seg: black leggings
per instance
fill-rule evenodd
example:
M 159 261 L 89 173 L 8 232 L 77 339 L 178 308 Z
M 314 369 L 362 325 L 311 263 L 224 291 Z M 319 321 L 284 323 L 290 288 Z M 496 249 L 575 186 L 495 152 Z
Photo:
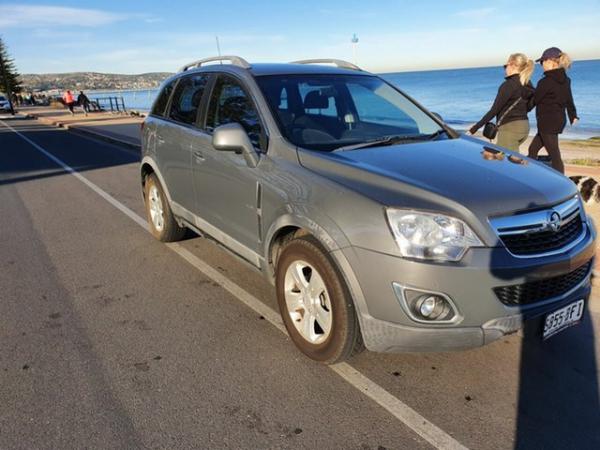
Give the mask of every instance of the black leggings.
M 564 174 L 564 165 L 560 154 L 558 134 L 541 134 L 538 132 L 530 144 L 528 151 L 528 156 L 531 158 L 536 159 L 539 151 L 542 147 L 545 147 L 552 161 L 552 167 L 559 172 Z

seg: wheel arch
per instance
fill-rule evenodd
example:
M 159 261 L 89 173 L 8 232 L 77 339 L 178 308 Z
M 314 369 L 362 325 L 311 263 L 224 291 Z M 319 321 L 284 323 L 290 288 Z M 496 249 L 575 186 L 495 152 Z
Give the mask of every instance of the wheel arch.
M 291 213 L 286 213 L 273 222 L 265 236 L 263 252 L 265 264 L 264 270 L 268 280 L 274 285 L 274 279 L 275 267 L 280 249 L 288 240 L 302 236 L 312 236 L 323 248 L 326 252 L 330 253 L 333 251 L 350 245 L 346 237 L 330 218 L 325 217 L 320 217 L 320 223 L 307 216 L 306 210 L 303 215 L 298 215 Z M 319 224 L 324 222 L 325 226 Z
M 142 195 L 145 196 L 145 185 L 146 177 L 151 174 L 155 174 L 161 184 L 161 186 L 166 194 L 169 203 L 171 203 L 171 198 L 169 190 L 167 185 L 156 163 L 152 158 L 146 156 L 141 160 L 140 170 L 142 193 Z

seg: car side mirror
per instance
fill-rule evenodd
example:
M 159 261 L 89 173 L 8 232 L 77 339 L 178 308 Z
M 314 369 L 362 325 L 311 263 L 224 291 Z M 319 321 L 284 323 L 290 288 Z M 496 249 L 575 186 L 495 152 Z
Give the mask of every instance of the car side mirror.
M 213 131 L 212 144 L 215 149 L 221 151 L 231 151 L 243 154 L 244 157 L 248 166 L 253 168 L 257 166 L 258 162 L 258 156 L 248 135 L 242 126 L 238 123 L 229 123 L 218 127 Z

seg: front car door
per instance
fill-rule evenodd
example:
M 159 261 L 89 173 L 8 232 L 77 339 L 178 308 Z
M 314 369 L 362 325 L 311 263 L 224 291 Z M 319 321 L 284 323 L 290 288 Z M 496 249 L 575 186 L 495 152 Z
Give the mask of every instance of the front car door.
M 257 210 L 257 203 L 260 199 L 259 175 L 261 164 L 254 168 L 249 167 L 241 154 L 214 150 L 210 141 L 205 141 L 204 160 L 195 162 L 193 174 L 196 196 L 196 210 L 198 215 L 220 231 L 219 240 L 236 252 L 257 264 L 256 253 L 259 249 L 259 220 Z M 248 134 L 257 151 L 266 150 L 266 134 L 253 101 L 240 80 L 228 75 L 220 74 L 215 81 L 210 98 L 206 115 L 205 128 L 208 134 L 219 126 L 230 123 L 240 123 Z

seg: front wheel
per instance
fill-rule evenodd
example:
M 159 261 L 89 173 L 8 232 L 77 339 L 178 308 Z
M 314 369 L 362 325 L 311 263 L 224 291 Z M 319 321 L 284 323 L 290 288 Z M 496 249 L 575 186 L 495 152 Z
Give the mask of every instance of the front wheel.
M 276 291 L 280 312 L 291 339 L 302 352 L 312 359 L 329 364 L 343 361 L 361 349 L 362 344 L 357 316 L 354 306 L 344 282 L 329 257 L 321 248 L 317 241 L 309 237 L 303 237 L 288 242 L 282 250 L 276 266 Z

